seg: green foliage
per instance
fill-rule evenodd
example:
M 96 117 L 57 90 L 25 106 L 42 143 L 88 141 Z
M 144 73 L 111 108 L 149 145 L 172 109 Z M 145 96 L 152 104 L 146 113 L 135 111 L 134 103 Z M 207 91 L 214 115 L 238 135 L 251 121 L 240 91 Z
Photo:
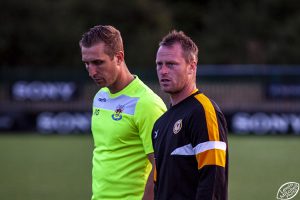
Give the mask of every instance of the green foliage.
M 153 67 L 158 41 L 172 29 L 182 30 L 192 37 L 200 47 L 199 58 L 199 63 L 211 64 L 299 64 L 300 60 L 298 55 L 300 50 L 300 18 L 299 5 L 296 0 L 284 0 L 238 1 L 234 0 L 228 1 L 199 1 L 191 0 L 187 1 L 179 0 L 174 1 L 168 0 L 163 1 L 153 0 L 132 0 L 128 1 L 118 0 L 87 1 L 79 0 L 51 0 L 29 1 L 11 0 L 1 1 L 0 10 L 1 25 L 0 30 L 0 67 L 9 66 L 15 68 L 20 66 L 45 67 L 63 66 L 70 68 L 81 66 L 80 52 L 78 42 L 82 34 L 91 27 L 98 24 L 112 24 L 120 30 L 124 39 L 126 60 L 130 68 L 140 68 Z
M 111 24 L 117 27 L 123 35 L 128 63 L 137 66 L 145 67 L 150 63 L 154 63 L 153 59 L 159 38 L 170 28 L 164 25 L 171 23 L 167 12 L 164 12 L 161 4 L 147 0 L 140 1 L 136 0 L 127 2 L 119 0 L 89 1 L 75 0 L 53 1 L 46 0 L 36 1 L 23 1 L 13 0 L 3 2 L 0 8 L 0 18 L 5 19 L 3 24 L 0 28 L 0 53 L 1 57 L 0 66 L 39 66 L 60 66 L 62 65 L 72 67 L 81 65 L 80 53 L 78 43 L 83 33 L 93 26 L 99 24 Z

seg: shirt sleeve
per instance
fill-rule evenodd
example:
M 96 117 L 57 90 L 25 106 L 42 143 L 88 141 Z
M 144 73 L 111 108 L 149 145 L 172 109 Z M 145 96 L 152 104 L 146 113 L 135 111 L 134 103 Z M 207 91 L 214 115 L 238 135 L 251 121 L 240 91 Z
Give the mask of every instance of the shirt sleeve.
M 217 111 L 211 102 L 206 98 L 200 101 L 201 105 L 199 109 L 195 109 L 190 117 L 189 124 L 189 131 L 191 134 L 191 142 L 196 155 L 195 157 L 198 165 L 198 185 L 196 199 L 207 200 L 218 199 L 227 199 L 227 129 L 224 123 L 223 115 Z
M 154 123 L 166 110 L 166 107 L 163 101 L 158 97 L 156 99 L 155 95 L 153 98 L 147 98 L 145 97 L 140 99 L 137 105 L 135 116 L 135 122 L 138 129 L 138 132 L 142 141 L 145 153 L 146 154 L 153 153 L 153 148 L 151 135 Z

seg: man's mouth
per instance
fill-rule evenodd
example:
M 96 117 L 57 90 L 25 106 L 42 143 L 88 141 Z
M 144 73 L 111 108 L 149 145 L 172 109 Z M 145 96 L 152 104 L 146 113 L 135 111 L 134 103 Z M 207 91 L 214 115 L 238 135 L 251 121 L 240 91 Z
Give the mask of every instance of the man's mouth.
M 171 81 L 168 79 L 164 78 L 159 81 L 162 83 L 169 83 Z

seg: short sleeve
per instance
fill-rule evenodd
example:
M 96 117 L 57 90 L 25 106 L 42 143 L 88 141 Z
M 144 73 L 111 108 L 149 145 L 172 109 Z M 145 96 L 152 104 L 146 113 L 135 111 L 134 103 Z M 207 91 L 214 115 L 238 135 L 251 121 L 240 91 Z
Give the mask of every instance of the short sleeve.
M 151 134 L 153 127 L 154 124 L 159 117 L 166 111 L 166 107 L 164 103 L 159 97 L 153 96 L 149 97 L 145 96 L 138 101 L 136 110 L 134 115 L 134 119 L 144 148 L 145 154 L 153 153 L 153 149 L 152 142 Z

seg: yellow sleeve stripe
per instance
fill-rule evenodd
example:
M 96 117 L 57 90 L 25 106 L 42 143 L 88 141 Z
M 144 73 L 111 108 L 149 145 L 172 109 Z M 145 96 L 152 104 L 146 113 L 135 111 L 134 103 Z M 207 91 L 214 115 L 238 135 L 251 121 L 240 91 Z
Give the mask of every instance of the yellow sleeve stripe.
M 219 141 L 220 139 L 219 134 L 218 123 L 215 110 L 211 102 L 206 96 L 202 94 L 197 94 L 199 95 L 195 95 L 195 98 L 201 103 L 203 107 L 205 112 L 205 116 L 207 124 L 208 134 L 210 142 L 211 141 Z
M 215 165 L 223 167 L 225 167 L 226 161 L 226 151 L 218 149 L 213 149 L 197 154 L 196 157 L 198 164 L 198 169 L 200 169 L 205 166 L 208 165 Z

